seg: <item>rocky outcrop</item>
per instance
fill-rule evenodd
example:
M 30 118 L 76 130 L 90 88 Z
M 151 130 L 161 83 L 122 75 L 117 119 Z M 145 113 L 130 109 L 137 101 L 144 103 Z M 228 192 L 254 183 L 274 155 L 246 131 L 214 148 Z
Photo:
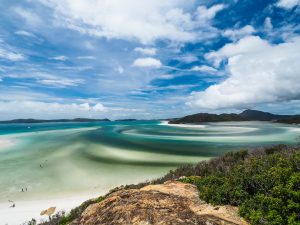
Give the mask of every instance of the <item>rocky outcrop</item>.
M 244 225 L 248 224 L 243 219 L 238 216 L 237 208 L 232 206 L 212 206 L 200 200 L 198 196 L 198 189 L 193 185 L 184 183 L 177 181 L 169 181 L 160 185 L 149 185 L 139 189 L 120 190 L 111 194 L 104 200 L 99 203 L 92 204 L 81 214 L 82 215 L 70 224 L 75 225 L 92 225 L 101 224 L 125 225 L 129 224 L 136 225 L 149 225 L 153 224 L 174 225 L 187 225 L 191 224 L 206 225 Z

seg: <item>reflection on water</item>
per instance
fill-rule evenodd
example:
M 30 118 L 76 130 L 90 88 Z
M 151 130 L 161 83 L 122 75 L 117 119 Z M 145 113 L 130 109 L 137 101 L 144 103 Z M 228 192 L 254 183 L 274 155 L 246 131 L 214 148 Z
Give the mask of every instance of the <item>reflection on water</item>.
M 225 152 L 244 148 L 283 143 L 296 143 L 300 134 L 300 127 L 262 122 L 242 122 L 210 123 L 194 126 L 177 125 L 172 126 L 156 121 L 138 121 L 134 122 L 71 123 L 27 124 L 8 125 L 0 124 L 0 202 L 6 201 L 12 197 L 25 199 L 48 198 L 71 195 L 82 193 L 93 193 L 104 192 L 111 188 L 122 184 L 139 182 L 157 177 L 181 164 L 192 163 L 220 155 Z M 28 192 L 22 194 L 21 189 L 27 187 Z M 9 145 L 1 145 L 1 141 L 7 143 L 14 143 Z

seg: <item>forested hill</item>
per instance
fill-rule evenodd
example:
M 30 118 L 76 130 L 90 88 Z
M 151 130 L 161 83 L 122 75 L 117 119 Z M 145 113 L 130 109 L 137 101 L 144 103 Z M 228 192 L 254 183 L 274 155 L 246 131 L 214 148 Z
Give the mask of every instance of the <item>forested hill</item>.
M 185 116 L 181 118 L 173 119 L 168 122 L 171 124 L 177 124 L 192 123 L 211 122 L 215 122 L 238 121 L 269 121 L 294 124 L 292 123 L 300 123 L 300 115 L 279 115 L 261 111 L 255 110 L 250 110 L 248 109 L 239 114 L 234 113 L 226 114 L 219 114 L 201 113 Z

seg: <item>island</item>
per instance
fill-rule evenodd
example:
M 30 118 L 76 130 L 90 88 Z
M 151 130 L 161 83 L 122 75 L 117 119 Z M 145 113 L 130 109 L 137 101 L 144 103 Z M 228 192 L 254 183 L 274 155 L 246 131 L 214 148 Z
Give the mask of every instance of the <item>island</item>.
M 233 113 L 226 114 L 226 113 L 221 114 L 199 113 L 182 117 L 183 118 L 178 118 L 169 120 L 168 124 L 181 124 L 192 123 L 215 122 L 220 122 L 243 121 L 268 121 L 282 123 L 295 124 L 299 124 L 300 122 L 300 115 L 279 115 L 261 111 L 248 109 L 239 114 Z

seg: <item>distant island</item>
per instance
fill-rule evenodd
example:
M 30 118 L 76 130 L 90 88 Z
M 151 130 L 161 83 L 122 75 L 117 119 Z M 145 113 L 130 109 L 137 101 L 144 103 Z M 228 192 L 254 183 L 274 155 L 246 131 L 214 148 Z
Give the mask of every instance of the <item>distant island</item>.
M 106 119 L 98 119 L 80 118 L 76 118 L 74 119 L 57 119 L 49 120 L 31 119 L 17 119 L 4 121 L 0 121 L 1 124 L 6 123 L 41 123 L 58 122 L 108 122 L 111 120 L 104 118 Z
M 118 119 L 114 121 L 118 122 L 126 122 L 137 121 L 137 119 Z
M 295 124 L 299 124 L 300 122 L 300 115 L 279 115 L 261 111 L 248 109 L 239 114 L 233 113 L 225 114 L 227 113 L 219 114 L 201 113 L 185 116 L 181 118 L 178 118 L 169 120 L 169 124 L 181 124 L 190 123 L 213 122 L 219 122 L 242 121 L 269 121 L 281 123 Z

